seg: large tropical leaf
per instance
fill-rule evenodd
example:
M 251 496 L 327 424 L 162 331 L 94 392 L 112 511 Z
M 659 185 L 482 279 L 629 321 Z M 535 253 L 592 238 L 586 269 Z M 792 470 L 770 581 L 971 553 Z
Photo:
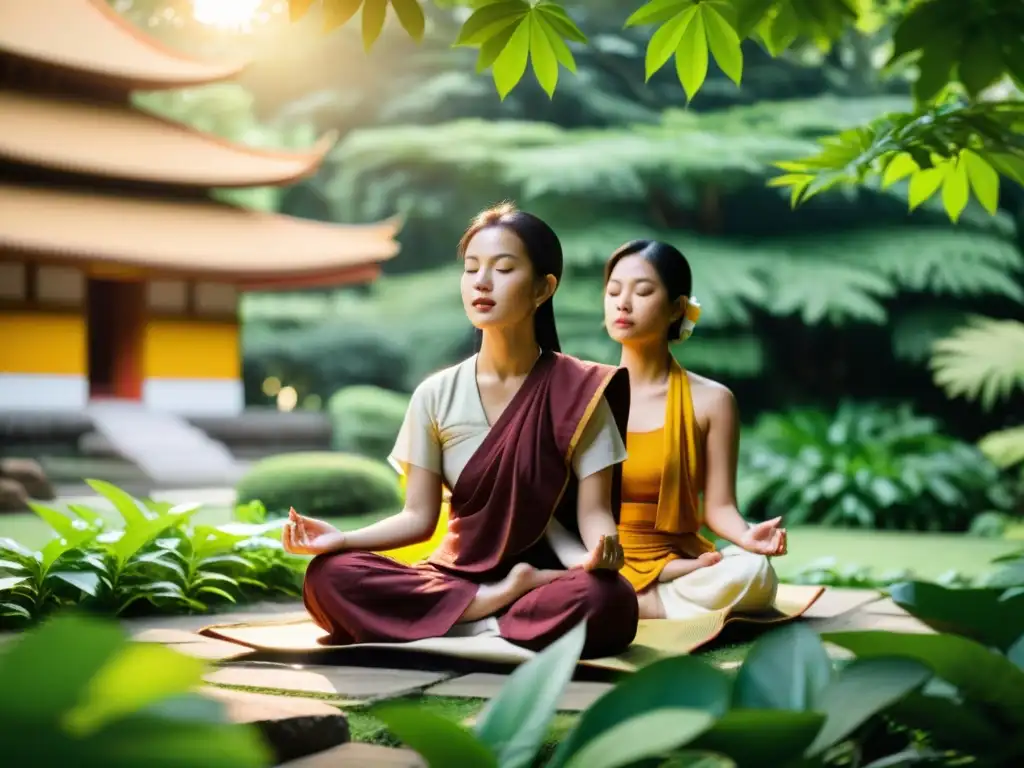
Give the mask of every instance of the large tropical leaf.
M 931 365 L 936 384 L 944 389 L 949 396 L 979 401 L 984 409 L 991 409 L 999 401 L 1007 397 L 1016 389 L 1024 389 L 1024 323 L 1014 320 L 1002 320 L 975 316 L 964 326 L 946 338 L 936 342 Z

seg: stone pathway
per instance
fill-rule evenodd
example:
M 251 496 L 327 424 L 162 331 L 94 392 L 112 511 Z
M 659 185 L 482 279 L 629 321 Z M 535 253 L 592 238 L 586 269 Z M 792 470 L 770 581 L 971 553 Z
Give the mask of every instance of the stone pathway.
M 300 603 L 267 603 L 216 616 L 165 617 L 121 622 L 137 641 L 164 643 L 182 652 L 211 662 L 202 693 L 224 701 L 233 720 L 257 725 L 272 746 L 279 765 L 291 768 L 421 768 L 424 764 L 413 751 L 349 743 L 350 733 L 343 709 L 363 706 L 379 700 L 413 694 L 439 697 L 493 699 L 507 682 L 507 675 L 475 672 L 467 674 L 416 670 L 260 662 L 245 658 L 251 653 L 241 646 L 196 634 L 199 629 L 213 623 L 249 620 L 272 616 L 305 615 Z M 904 632 L 931 632 L 876 591 L 829 588 L 804 618 L 818 632 L 871 629 Z M 583 711 L 613 686 L 608 683 L 572 681 L 561 698 L 559 710 L 569 712 Z M 735 660 L 719 663 L 721 668 L 734 668 L 741 663 Z M 845 655 L 844 650 L 830 647 L 830 654 Z

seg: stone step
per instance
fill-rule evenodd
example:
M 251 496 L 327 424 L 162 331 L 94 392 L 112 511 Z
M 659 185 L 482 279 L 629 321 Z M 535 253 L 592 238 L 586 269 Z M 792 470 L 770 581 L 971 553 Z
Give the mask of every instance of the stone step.
M 304 666 L 269 663 L 250 663 L 238 662 L 206 674 L 205 681 L 214 684 L 310 693 L 320 695 L 331 695 L 350 700 L 362 700 L 398 696 L 421 691 L 450 677 L 447 673 L 365 667 L 327 666 Z
M 319 700 L 289 696 L 281 696 L 220 689 L 211 686 L 200 689 L 201 695 L 223 702 L 230 721 L 241 724 L 251 724 L 258 728 L 274 754 L 275 763 L 291 761 L 328 750 L 349 741 L 350 733 L 345 715 L 336 707 Z
M 279 768 L 426 768 L 426 764 L 419 755 L 410 750 L 355 743 L 348 743 L 320 753 L 282 764 Z

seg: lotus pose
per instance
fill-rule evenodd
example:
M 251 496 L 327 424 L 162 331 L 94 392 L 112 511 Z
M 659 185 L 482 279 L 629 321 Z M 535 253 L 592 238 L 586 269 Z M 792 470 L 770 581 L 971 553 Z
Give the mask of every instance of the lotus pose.
M 624 558 L 617 534 L 618 498 L 629 406 L 628 374 L 621 368 L 584 362 L 560 353 L 551 300 L 562 272 L 562 248 L 554 232 L 541 220 L 506 204 L 479 214 L 460 242 L 462 303 L 478 334 L 479 352 L 463 362 L 432 375 L 416 388 L 390 458 L 406 482 L 406 501 L 402 512 L 365 528 L 347 533 L 293 512 L 283 534 L 286 550 L 317 555 L 308 567 L 303 591 L 306 608 L 334 643 L 399 642 L 489 629 L 525 649 L 539 650 L 587 619 L 586 657 L 615 655 L 629 646 L 638 628 L 638 599 L 629 582 L 619 574 Z M 376 553 L 428 540 L 438 524 L 442 493 L 450 488 L 450 523 L 445 537 L 427 561 L 409 565 Z M 557 553 L 571 552 L 574 559 L 566 563 Z
M 779 517 L 750 527 L 737 511 L 735 480 L 739 437 L 737 407 L 732 393 L 723 385 L 684 370 L 671 354 L 669 343 L 688 338 L 699 316 L 699 306 L 692 298 L 692 271 L 683 254 L 669 244 L 643 240 L 624 244 L 608 260 L 605 271 L 605 323 L 608 334 L 622 346 L 621 363 L 630 373 L 631 398 L 627 442 L 629 456 L 623 467 L 621 516 L 619 527 L 626 563 L 622 572 L 639 594 L 641 618 L 683 619 L 711 611 L 759 612 L 771 608 L 779 582 L 767 558 L 786 553 L 786 532 Z M 703 524 L 734 545 L 719 552 L 700 532 Z

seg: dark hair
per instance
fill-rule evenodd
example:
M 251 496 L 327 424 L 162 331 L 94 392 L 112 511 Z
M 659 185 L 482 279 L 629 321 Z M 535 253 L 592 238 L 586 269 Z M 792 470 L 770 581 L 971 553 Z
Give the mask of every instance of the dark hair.
M 674 302 L 683 297 L 690 297 L 692 290 L 692 271 L 687 259 L 682 252 L 668 243 L 652 240 L 635 240 L 626 243 L 615 250 L 606 263 L 604 273 L 604 283 L 607 284 L 616 265 L 624 257 L 637 255 L 649 262 L 654 268 L 665 288 L 670 301 Z M 671 341 L 679 338 L 684 317 L 682 316 L 669 326 L 667 335 Z
M 550 226 L 538 217 L 517 209 L 513 203 L 504 202 L 481 212 L 473 220 L 458 243 L 458 256 L 463 259 L 470 240 L 482 230 L 493 227 L 505 228 L 517 236 L 523 244 L 527 255 L 536 274 L 541 277 L 551 274 L 561 281 L 563 269 L 563 257 L 561 244 L 557 236 Z M 536 341 L 542 350 L 557 352 L 561 351 L 555 320 L 552 297 L 538 307 L 534 317 Z M 476 346 L 478 350 L 482 337 L 482 331 L 478 330 L 476 336 Z

